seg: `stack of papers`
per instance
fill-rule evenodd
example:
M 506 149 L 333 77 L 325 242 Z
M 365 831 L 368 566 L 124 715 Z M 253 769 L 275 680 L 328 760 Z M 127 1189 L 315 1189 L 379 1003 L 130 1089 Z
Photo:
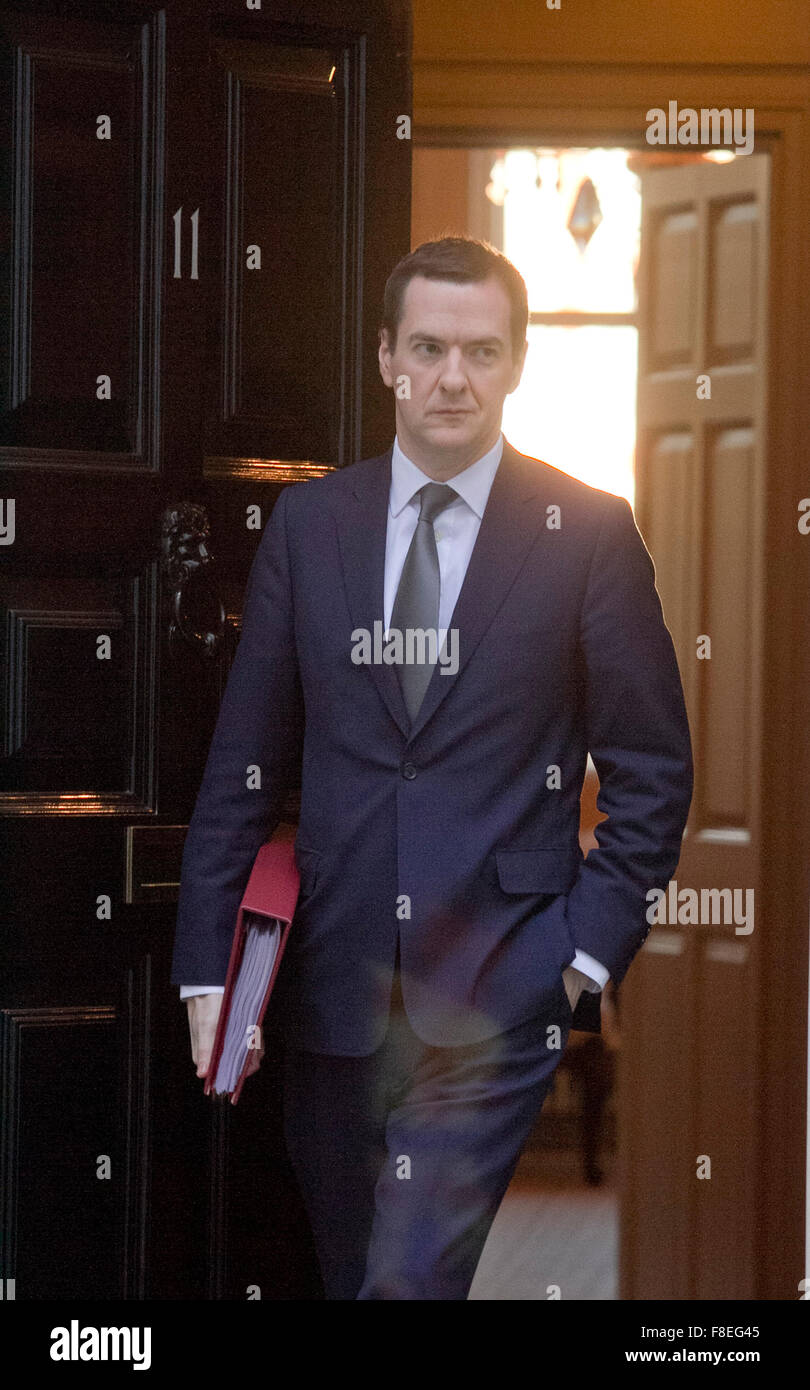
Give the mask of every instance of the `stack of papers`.
M 246 914 L 244 949 L 231 1000 L 221 1055 L 212 1090 L 217 1093 L 233 1093 L 250 1051 L 260 1049 L 261 1036 L 258 1019 L 276 960 L 282 935 L 282 923 L 277 919 L 264 917 L 252 912 Z

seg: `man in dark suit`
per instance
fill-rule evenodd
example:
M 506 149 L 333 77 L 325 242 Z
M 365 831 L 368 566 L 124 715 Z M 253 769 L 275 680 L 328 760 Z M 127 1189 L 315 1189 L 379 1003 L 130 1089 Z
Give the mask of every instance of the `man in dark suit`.
M 301 767 L 301 812 L 296 844 L 302 892 L 270 1015 L 283 1036 L 285 1136 L 310 1217 L 329 1299 L 465 1299 L 493 1217 L 548 1089 L 572 1024 L 598 1030 L 599 989 L 622 979 L 648 932 L 648 891 L 665 885 L 676 869 L 692 788 L 690 740 L 677 664 L 654 584 L 654 570 L 627 503 L 514 451 L 500 433 L 504 399 L 520 381 L 526 349 L 527 299 L 523 280 L 505 256 L 465 237 L 420 246 L 395 268 L 387 283 L 378 362 L 396 403 L 396 439 L 385 454 L 282 492 L 263 535 L 248 580 L 242 630 L 184 851 L 173 981 L 184 987 L 198 1076 L 206 1073 L 236 912 L 255 854 L 277 825 L 292 776 Z M 579 801 L 588 751 L 600 775 L 598 845 L 584 861 L 578 843 Z

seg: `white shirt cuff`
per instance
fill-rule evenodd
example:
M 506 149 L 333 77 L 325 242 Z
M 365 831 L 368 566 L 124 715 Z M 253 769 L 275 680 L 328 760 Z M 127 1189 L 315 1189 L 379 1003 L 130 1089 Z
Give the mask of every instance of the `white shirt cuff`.
M 179 987 L 180 991 L 180 999 L 183 1000 L 194 996 L 212 993 L 224 993 L 224 985 L 194 986 L 186 985 Z
M 590 983 L 584 987 L 587 992 L 597 993 L 605 987 L 610 977 L 609 972 L 602 964 L 586 953 L 577 949 L 571 965 L 589 978 Z

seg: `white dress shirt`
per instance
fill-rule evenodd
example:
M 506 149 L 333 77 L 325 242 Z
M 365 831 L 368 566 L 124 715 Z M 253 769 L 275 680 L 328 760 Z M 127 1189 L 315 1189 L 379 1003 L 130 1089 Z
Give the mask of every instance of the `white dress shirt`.
M 448 628 L 464 579 L 494 478 L 502 456 L 504 439 L 501 432 L 495 445 L 483 456 L 447 482 L 459 497 L 442 511 L 434 524 L 440 573 L 439 629 Z M 422 472 L 403 452 L 395 436 L 392 455 L 392 469 L 387 524 L 384 581 L 384 623 L 386 632 L 390 625 L 395 596 L 411 541 L 417 526 L 420 509 L 419 490 L 428 482 L 436 481 Z M 584 988 L 597 993 L 609 980 L 609 972 L 602 964 L 583 951 L 577 950 L 571 965 L 588 978 Z M 224 986 L 180 986 L 180 999 L 199 994 L 224 991 Z

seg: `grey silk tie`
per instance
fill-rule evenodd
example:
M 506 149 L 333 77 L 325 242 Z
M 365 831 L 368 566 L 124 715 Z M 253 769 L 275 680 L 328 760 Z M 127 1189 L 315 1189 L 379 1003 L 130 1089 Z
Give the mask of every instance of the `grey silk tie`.
M 440 573 L 437 549 L 433 526 L 436 517 L 459 495 L 449 485 L 430 483 L 420 489 L 421 507 L 419 518 L 404 564 L 392 611 L 390 628 L 399 629 L 403 634 L 416 629 L 431 629 L 435 631 L 437 644 L 440 591 Z M 435 665 L 429 659 L 424 662 L 402 662 L 398 669 L 405 703 L 412 722 L 416 719 Z

